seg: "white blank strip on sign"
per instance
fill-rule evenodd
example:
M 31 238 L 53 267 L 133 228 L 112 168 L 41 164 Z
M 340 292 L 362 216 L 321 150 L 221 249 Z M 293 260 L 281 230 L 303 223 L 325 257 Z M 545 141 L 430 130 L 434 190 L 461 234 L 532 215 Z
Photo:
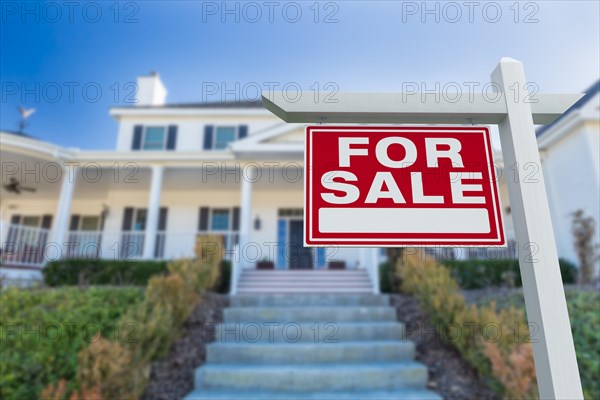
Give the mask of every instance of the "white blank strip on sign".
M 490 233 L 490 228 L 487 208 L 465 208 L 461 209 L 449 208 L 420 208 L 416 209 L 386 208 L 320 208 L 319 213 L 319 231 L 326 233 Z

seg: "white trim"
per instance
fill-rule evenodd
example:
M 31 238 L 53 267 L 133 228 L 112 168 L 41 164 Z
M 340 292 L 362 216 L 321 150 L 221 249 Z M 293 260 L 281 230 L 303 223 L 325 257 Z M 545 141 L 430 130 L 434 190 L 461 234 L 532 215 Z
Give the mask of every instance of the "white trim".
M 264 141 L 282 134 L 288 133 L 292 131 L 303 127 L 303 124 L 289 124 L 283 123 L 270 128 L 258 134 L 250 135 L 243 139 L 238 141 L 232 146 L 232 150 L 237 151 L 244 151 L 248 148 L 258 144 L 265 145 Z
M 572 131 L 575 127 L 584 122 L 582 118 L 580 110 L 574 110 L 547 130 L 545 131 L 537 138 L 538 148 L 544 149 L 550 146 L 562 138 L 566 134 Z
M 176 116 L 267 116 L 271 117 L 272 115 L 269 111 L 263 108 L 250 109 L 220 108 L 187 108 L 165 107 L 151 107 L 147 108 L 111 108 L 108 114 L 116 118 L 127 116 L 155 116 L 153 117 L 167 116 L 171 117 Z

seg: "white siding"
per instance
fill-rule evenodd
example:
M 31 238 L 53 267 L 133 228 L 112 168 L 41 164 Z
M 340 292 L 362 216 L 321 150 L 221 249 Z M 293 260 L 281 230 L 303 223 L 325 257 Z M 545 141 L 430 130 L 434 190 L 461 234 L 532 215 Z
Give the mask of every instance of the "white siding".
M 595 133 L 579 130 L 564 137 L 548 148 L 542 164 L 551 210 L 553 227 L 559 255 L 577 263 L 577 258 L 573 246 L 573 240 L 571 232 L 572 213 L 579 209 L 584 210 L 587 215 L 593 216 L 597 224 L 600 220 L 599 209 L 600 200 L 599 195 L 598 165 L 592 155 L 594 150 L 590 151 L 591 140 L 588 138 Z M 595 140 L 597 144 L 597 132 Z
M 176 151 L 199 151 L 203 149 L 204 125 L 225 126 L 249 125 L 249 135 L 252 135 L 265 129 L 281 123 L 280 121 L 270 116 L 245 116 L 217 117 L 213 116 L 201 117 L 157 117 L 123 117 L 119 124 L 119 132 L 117 140 L 117 151 L 130 151 L 132 146 L 133 130 L 135 125 L 153 126 L 160 126 L 177 125 L 178 129 Z

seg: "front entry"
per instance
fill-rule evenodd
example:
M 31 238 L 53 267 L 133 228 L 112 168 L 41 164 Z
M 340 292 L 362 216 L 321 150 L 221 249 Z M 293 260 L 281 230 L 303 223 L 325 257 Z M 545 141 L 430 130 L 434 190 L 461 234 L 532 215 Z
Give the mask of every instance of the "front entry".
M 312 269 L 314 265 L 312 248 L 304 247 L 303 234 L 304 225 L 303 220 L 289 220 L 289 236 L 288 251 L 289 269 Z

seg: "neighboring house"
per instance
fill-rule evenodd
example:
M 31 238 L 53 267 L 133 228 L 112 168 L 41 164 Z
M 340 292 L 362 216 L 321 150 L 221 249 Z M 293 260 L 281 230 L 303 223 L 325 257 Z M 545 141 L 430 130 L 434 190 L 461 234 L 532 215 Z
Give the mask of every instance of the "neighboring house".
M 1 220 L 2 266 L 0 273 L 13 277 L 37 276 L 47 261 L 64 257 L 82 257 L 166 259 L 192 256 L 196 235 L 208 233 L 220 234 L 226 242 L 227 255 L 238 271 L 242 268 L 254 268 L 259 261 L 272 261 L 276 269 L 325 269 L 342 264 L 347 269 L 365 269 L 377 291 L 377 266 L 384 254 L 381 249 L 335 248 L 303 248 L 303 173 L 304 125 L 284 123 L 256 102 L 180 104 L 165 104 L 166 90 L 157 74 L 138 78 L 137 106 L 113 108 L 110 113 L 120 125 L 115 151 L 86 151 L 61 147 L 13 132 L 0 132 L 3 185 L 10 185 L 17 190 L 2 189 Z M 548 128 L 539 138 L 546 162 L 544 166 L 560 255 L 574 259 L 566 217 L 578 200 L 598 221 L 598 112 L 586 103 Z M 457 257 L 514 257 L 514 237 L 504 173 L 500 185 L 506 235 L 511 242 L 509 249 L 485 249 L 454 250 Z M 564 191 L 552 186 L 574 184 L 562 171 L 562 157 L 567 157 L 572 171 L 580 171 L 587 184 Z M 585 152 L 585 157 L 576 149 L 563 153 L 573 136 Z M 501 154 L 496 152 L 496 161 L 501 165 Z

